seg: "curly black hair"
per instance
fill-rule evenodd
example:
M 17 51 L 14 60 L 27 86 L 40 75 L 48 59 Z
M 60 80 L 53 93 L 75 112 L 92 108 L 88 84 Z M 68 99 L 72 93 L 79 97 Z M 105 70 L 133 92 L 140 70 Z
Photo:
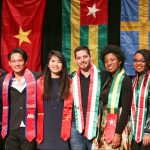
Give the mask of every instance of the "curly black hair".
M 125 59 L 125 56 L 123 52 L 120 48 L 119 46 L 110 44 L 111 45 L 107 45 L 101 52 L 100 57 L 104 65 L 104 59 L 107 54 L 112 53 L 121 61 L 120 67 L 123 68 L 124 63 Z

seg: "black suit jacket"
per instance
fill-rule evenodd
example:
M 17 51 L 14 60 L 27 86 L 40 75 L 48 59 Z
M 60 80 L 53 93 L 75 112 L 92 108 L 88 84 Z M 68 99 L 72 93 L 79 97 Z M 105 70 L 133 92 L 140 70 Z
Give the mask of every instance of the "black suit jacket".
M 9 112 L 11 116 L 11 118 L 10 120 L 10 115 L 9 118 L 9 123 L 10 121 L 11 120 L 11 128 L 9 125 L 9 128 L 14 129 L 18 127 L 19 125 L 20 127 L 20 120 L 24 120 L 25 122 L 25 114 L 26 110 L 24 109 L 27 107 L 23 105 L 26 105 L 26 87 L 21 94 L 14 88 L 13 87 L 9 87 Z M 0 77 L 0 123 L 2 120 L 2 94 L 3 82 L 6 76 L 6 74 Z M 41 76 L 41 73 L 33 73 L 33 74 L 36 80 L 37 79 Z M 16 102 L 17 101 L 13 102 L 15 101 L 12 102 L 12 97 L 14 101 L 14 97 L 16 100 L 20 100 L 22 101 Z M 10 110 L 11 108 L 11 112 Z M 17 113 L 14 113 L 15 112 Z

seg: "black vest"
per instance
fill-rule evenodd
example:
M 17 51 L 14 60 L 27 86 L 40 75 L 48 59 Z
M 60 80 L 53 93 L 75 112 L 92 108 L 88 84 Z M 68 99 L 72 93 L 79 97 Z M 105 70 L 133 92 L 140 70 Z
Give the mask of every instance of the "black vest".
M 21 94 L 17 89 L 16 89 L 10 86 L 9 91 L 9 130 L 19 129 L 18 128 L 20 127 L 21 121 L 23 121 L 25 125 L 26 108 L 26 87 L 22 92 Z

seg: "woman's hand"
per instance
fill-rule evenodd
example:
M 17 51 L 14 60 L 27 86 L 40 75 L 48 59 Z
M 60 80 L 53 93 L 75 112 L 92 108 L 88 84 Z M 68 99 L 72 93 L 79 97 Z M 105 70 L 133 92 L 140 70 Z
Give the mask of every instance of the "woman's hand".
M 114 137 L 112 141 L 112 148 L 114 148 L 114 149 L 119 147 L 121 142 L 121 135 L 120 135 L 116 133 L 115 133 Z
M 148 134 L 144 134 L 143 141 L 143 145 L 145 146 L 149 146 L 150 144 L 150 135 Z

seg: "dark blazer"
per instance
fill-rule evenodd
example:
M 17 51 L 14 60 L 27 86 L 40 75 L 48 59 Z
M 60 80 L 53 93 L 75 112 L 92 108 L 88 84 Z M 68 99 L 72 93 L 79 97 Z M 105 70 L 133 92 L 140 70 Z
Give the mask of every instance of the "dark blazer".
M 148 99 L 147 112 L 146 120 L 146 124 L 144 132 L 150 134 L 150 88 L 149 91 L 149 95 Z
M 12 130 L 18 128 L 20 125 L 20 120 L 21 120 L 25 121 L 26 107 L 26 88 L 21 92 L 23 93 L 21 93 L 14 88 L 13 87 L 9 87 L 9 114 L 10 112 L 9 117 L 9 124 L 11 124 L 11 126 L 9 126 L 9 129 Z M 3 82 L 6 76 L 7 75 L 3 75 L 0 79 L 0 123 L 2 120 L 2 94 Z M 41 76 L 41 73 L 33 73 L 33 74 L 36 80 L 37 79 Z M 13 102 L 12 100 L 13 98 Z M 14 100 L 15 98 L 15 102 Z
M 0 76 L 7 74 L 6 73 L 4 70 L 0 68 Z
M 1 98 L 3 97 L 1 97 L 2 93 L 1 95 L 2 91 L 2 82 L 4 78 L 4 77 L 6 74 L 6 72 L 2 69 L 0 67 L 0 125 L 1 127 L 1 123 L 2 109 L 2 102 Z

